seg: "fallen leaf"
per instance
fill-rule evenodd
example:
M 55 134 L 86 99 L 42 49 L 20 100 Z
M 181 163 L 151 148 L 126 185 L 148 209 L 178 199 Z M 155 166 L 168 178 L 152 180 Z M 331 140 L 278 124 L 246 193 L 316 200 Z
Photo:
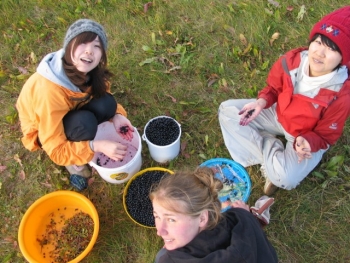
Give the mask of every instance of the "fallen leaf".
M 42 185 L 48 188 L 51 188 L 52 186 L 50 183 L 46 182 L 40 184 L 42 184 Z
M 23 67 L 19 66 L 20 67 L 17 67 L 20 73 L 25 75 L 28 74 L 28 70 Z
M 181 69 L 181 66 L 175 66 L 171 68 L 170 69 L 165 71 L 165 73 L 169 73 L 173 71 Z
M 300 8 L 297 18 L 297 21 L 299 21 L 303 20 L 304 15 L 306 14 L 306 10 L 305 5 L 302 5 Z
M 244 35 L 242 34 L 240 34 L 239 37 L 240 40 L 243 45 L 246 46 L 247 45 L 247 41 Z
M 32 64 L 36 64 L 37 62 L 37 58 L 34 52 L 31 52 L 30 57 L 30 61 L 31 59 Z
M 208 87 L 212 86 L 215 82 L 217 82 L 218 79 L 213 79 L 209 80 L 207 85 Z
M 54 174 L 59 174 L 62 172 L 57 168 L 55 167 L 52 172 Z
M 147 2 L 149 3 L 144 4 L 144 13 L 147 13 L 148 9 L 154 4 L 151 2 Z
M 166 94 L 164 95 L 171 98 L 173 103 L 176 103 L 177 101 L 173 96 Z
M 187 142 L 182 142 L 180 148 L 181 146 L 181 151 L 183 154 L 187 146 Z
M 226 25 L 224 25 L 224 29 L 229 32 L 234 36 L 235 34 L 235 29 L 233 27 Z
M 6 170 L 7 168 L 7 166 L 0 166 L 0 172 L 2 172 Z
M 265 12 L 270 15 L 273 15 L 273 12 L 270 10 L 266 8 L 265 7 Z
M 293 6 L 289 6 L 285 9 L 287 9 L 287 11 L 293 11 L 294 7 Z
M 26 178 L 26 177 L 25 173 L 22 169 L 19 174 L 20 179 L 24 181 Z
M 281 5 L 276 1 L 272 0 L 268 0 L 268 2 L 276 7 L 279 7 Z
M 11 243 L 15 241 L 16 240 L 12 237 L 6 237 L 3 239 L 6 243 L 7 242 Z
M 19 154 L 15 154 L 14 156 L 14 160 L 18 162 L 20 165 L 21 166 L 23 166 L 21 161 L 18 155 Z
M 272 46 L 273 42 L 277 39 L 279 38 L 280 34 L 279 32 L 275 32 L 271 37 L 270 41 L 269 39 L 270 46 Z

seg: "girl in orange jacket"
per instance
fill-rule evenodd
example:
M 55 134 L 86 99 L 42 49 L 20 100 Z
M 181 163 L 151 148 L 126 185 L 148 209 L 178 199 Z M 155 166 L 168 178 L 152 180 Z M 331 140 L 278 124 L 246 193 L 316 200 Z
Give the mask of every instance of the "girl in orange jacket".
M 115 127 L 122 137 L 129 140 L 132 138 L 134 129 L 127 117 L 126 112 L 122 106 L 118 104 L 110 93 L 109 79 L 112 75 L 107 69 L 107 38 L 104 28 L 97 22 L 87 19 L 80 19 L 70 26 L 65 36 L 63 48 L 58 51 L 46 55 L 39 65 L 36 72 L 29 78 L 23 87 L 16 104 L 23 134 L 22 142 L 28 150 L 32 151 L 42 148 L 56 164 L 65 166 L 71 174 L 86 177 L 90 177 L 90 172 L 86 165 L 93 157 L 95 152 L 101 152 L 115 160 L 122 160 L 126 153 L 126 146 L 117 142 L 106 140 L 94 140 L 98 124 L 109 120 L 113 121 Z

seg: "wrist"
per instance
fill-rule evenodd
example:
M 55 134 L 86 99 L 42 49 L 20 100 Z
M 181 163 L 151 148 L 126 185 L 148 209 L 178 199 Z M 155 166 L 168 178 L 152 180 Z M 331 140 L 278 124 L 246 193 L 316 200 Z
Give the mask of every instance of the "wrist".
M 257 104 L 260 106 L 261 106 L 262 109 L 264 109 L 267 103 L 267 101 L 266 100 L 262 98 L 258 98 L 257 100 Z

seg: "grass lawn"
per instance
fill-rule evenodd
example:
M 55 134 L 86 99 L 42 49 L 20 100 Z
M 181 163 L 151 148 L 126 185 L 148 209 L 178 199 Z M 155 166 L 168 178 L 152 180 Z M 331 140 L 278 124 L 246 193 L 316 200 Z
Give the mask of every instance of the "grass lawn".
M 159 166 L 174 170 L 185 168 L 194 168 L 206 160 L 217 157 L 231 158 L 224 144 L 217 118 L 217 110 L 221 102 L 230 98 L 246 98 L 255 97 L 258 91 L 264 87 L 266 76 L 272 64 L 280 55 L 293 48 L 307 45 L 309 32 L 314 24 L 324 15 L 342 6 L 349 4 L 348 0 L 288 0 L 284 1 L 262 0 L 155 0 L 145 7 L 146 1 L 134 0 L 60 0 L 1 0 L 0 5 L 0 105 L 0 188 L 0 258 L 2 263 L 26 262 L 18 246 L 17 233 L 22 216 L 34 201 L 45 194 L 61 189 L 70 189 L 68 172 L 62 167 L 55 165 L 43 151 L 29 152 L 23 147 L 17 114 L 14 105 L 24 83 L 35 70 L 43 56 L 62 47 L 64 36 L 69 25 L 76 20 L 82 18 L 94 19 L 104 25 L 108 36 L 108 57 L 109 67 L 114 74 L 112 88 L 115 97 L 126 109 L 133 124 L 142 136 L 144 127 L 150 119 L 160 115 L 168 115 L 174 118 L 182 125 L 182 151 L 176 159 L 163 166 L 151 160 L 146 143 L 142 142 L 142 169 Z M 276 202 L 271 208 L 272 220 L 265 232 L 274 246 L 282 263 L 350 262 L 350 157 L 350 125 L 348 121 L 343 136 L 325 155 L 320 165 L 293 191 L 280 190 L 274 195 Z M 123 208 L 122 195 L 125 184 L 114 185 L 106 182 L 95 172 L 93 184 L 82 193 L 94 203 L 100 216 L 100 230 L 97 242 L 92 251 L 82 262 L 151 263 L 162 244 L 154 229 L 148 229 L 138 226 L 129 219 Z M 262 193 L 263 181 L 258 166 L 246 168 L 251 177 L 253 188 L 248 202 L 251 206 Z

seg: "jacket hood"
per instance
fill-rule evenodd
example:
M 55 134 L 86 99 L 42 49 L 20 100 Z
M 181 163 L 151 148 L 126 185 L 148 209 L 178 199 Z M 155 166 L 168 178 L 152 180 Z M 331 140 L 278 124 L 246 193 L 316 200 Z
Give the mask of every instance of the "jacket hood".
M 51 81 L 56 84 L 64 87 L 72 91 L 77 92 L 81 92 L 81 90 L 72 83 L 67 76 L 63 68 L 62 57 L 63 57 L 65 52 L 64 49 L 60 49 L 59 51 L 47 54 L 39 64 L 37 68 L 37 72 L 45 78 Z

